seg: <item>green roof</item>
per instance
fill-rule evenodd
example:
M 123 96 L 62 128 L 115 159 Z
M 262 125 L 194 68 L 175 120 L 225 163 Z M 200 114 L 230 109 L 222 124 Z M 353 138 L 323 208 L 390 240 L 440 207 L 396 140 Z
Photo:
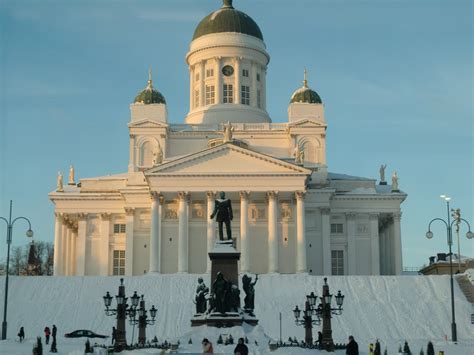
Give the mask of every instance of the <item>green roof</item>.
M 151 75 L 151 70 L 150 68 L 149 78 L 147 84 L 147 85 L 144 90 L 141 91 L 136 97 L 133 103 L 154 104 L 166 104 L 166 101 L 163 95 L 157 90 L 153 88 L 152 80 Z
M 319 104 L 323 103 L 319 95 L 314 91 L 307 87 L 303 87 L 295 91 L 292 96 L 290 102 L 291 103 L 299 102 L 304 103 L 310 103 L 314 104 L 315 103 Z
M 206 35 L 214 33 L 228 32 L 232 32 L 246 34 L 263 40 L 262 32 L 254 20 L 246 14 L 235 9 L 232 5 L 232 0 L 224 0 L 223 5 L 220 9 L 208 15 L 200 22 L 196 28 L 193 36 L 193 40 Z

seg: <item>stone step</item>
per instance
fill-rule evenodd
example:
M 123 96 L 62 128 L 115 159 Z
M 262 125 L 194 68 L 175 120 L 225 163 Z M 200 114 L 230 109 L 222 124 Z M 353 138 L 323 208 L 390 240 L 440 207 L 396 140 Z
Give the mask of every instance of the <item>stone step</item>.
M 474 304 L 474 286 L 473 282 L 469 279 L 467 275 L 461 275 L 456 278 L 456 279 L 462 291 L 466 298 L 470 303 Z

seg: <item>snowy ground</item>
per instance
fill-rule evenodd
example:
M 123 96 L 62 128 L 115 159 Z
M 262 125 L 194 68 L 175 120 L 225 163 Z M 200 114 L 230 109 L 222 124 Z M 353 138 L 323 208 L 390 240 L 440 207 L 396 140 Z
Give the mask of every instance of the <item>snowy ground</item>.
M 361 276 L 340 277 L 327 278 L 333 294 L 340 290 L 346 295 L 343 314 L 333 318 L 333 336 L 336 343 L 346 342 L 348 335 L 354 335 L 359 344 L 361 354 L 368 354 L 368 344 L 379 338 L 383 349 L 388 348 L 388 354 L 395 354 L 399 346 L 407 339 L 413 353 L 418 354 L 422 346 L 426 350 L 426 344 L 430 339 L 435 345 L 436 354 L 440 349 L 451 355 L 474 355 L 474 325 L 470 325 L 470 314 L 474 312 L 455 282 L 456 317 L 459 345 L 447 343 L 445 337 L 450 337 L 450 293 L 448 276 L 385 276 L 381 277 Z M 292 310 L 296 304 L 301 308 L 304 302 L 304 296 L 310 292 L 321 293 L 323 277 L 304 275 L 261 275 L 256 286 L 256 314 L 260 321 L 258 327 L 240 327 L 220 329 L 203 327 L 191 328 L 190 322 L 194 309 L 192 301 L 198 275 L 159 275 L 155 276 L 125 277 L 126 293 L 130 296 L 135 290 L 140 294 L 144 293 L 148 308 L 153 304 L 158 308 L 157 324 L 146 328 L 149 340 L 156 335 L 160 341 L 180 342 L 180 353 L 199 353 L 201 339 L 207 336 L 214 344 L 215 353 L 232 354 L 234 346 L 218 346 L 216 342 L 219 334 L 231 334 L 235 340 L 245 334 L 249 340 L 249 347 L 252 354 L 263 354 L 268 352 L 268 340 L 279 340 L 279 312 L 282 312 L 282 339 L 287 340 L 289 336 L 303 339 L 304 329 L 295 325 Z M 8 317 L 8 341 L 0 341 L 0 354 L 30 354 L 36 337 L 41 335 L 45 326 L 55 324 L 58 328 L 58 354 L 80 354 L 84 347 L 84 339 L 65 339 L 63 334 L 78 329 L 87 329 L 103 334 L 110 334 L 115 319 L 104 315 L 102 296 L 108 291 L 114 296 L 117 292 L 119 277 L 11 277 L 10 282 Z M 318 352 L 292 348 L 282 348 L 273 353 L 292 355 Z M 20 326 L 25 326 L 26 343 L 19 344 L 14 338 Z M 160 354 L 157 350 L 129 352 L 131 354 Z M 4 277 L 0 281 L 0 300 L 3 300 Z M 127 324 L 127 337 L 130 342 L 132 335 L 132 327 Z M 205 284 L 209 285 L 209 276 L 204 275 Z M 135 342 L 138 333 L 135 328 Z M 187 344 L 191 337 L 193 344 Z

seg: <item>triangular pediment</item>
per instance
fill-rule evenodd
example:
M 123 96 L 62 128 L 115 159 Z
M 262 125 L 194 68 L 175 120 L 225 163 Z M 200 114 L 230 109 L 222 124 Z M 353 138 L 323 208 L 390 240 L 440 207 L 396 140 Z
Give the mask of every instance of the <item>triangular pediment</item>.
M 127 127 L 151 128 L 161 128 L 159 127 L 165 128 L 169 125 L 163 122 L 159 122 L 146 118 L 138 121 L 130 122 Z
M 216 175 L 251 175 L 255 176 L 262 175 L 299 175 L 303 176 L 311 174 L 311 170 L 247 149 L 243 148 L 227 143 L 176 159 L 145 171 L 145 176 L 164 175 L 199 175 L 203 176 Z
M 323 123 L 322 122 L 315 119 L 307 118 L 305 118 L 289 124 L 290 127 L 307 128 L 312 127 L 310 128 L 320 127 L 324 127 L 327 125 Z

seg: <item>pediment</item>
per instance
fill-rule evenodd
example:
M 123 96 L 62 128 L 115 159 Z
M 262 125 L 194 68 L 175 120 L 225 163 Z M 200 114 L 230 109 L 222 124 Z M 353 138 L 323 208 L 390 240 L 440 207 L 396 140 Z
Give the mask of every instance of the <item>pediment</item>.
M 159 122 L 149 119 L 146 118 L 138 121 L 130 122 L 127 127 L 149 128 L 167 128 L 168 126 L 169 125 L 163 122 Z
M 305 176 L 311 174 L 311 170 L 306 169 L 300 166 L 277 159 L 273 157 L 227 143 L 179 158 L 175 160 L 150 169 L 145 172 L 145 176 L 168 175 L 202 176 L 243 175 L 263 176 L 268 175 L 296 175 Z
M 290 127 L 307 128 L 324 127 L 326 126 L 326 125 L 320 121 L 313 119 L 309 118 L 306 118 L 290 123 L 289 126 Z

